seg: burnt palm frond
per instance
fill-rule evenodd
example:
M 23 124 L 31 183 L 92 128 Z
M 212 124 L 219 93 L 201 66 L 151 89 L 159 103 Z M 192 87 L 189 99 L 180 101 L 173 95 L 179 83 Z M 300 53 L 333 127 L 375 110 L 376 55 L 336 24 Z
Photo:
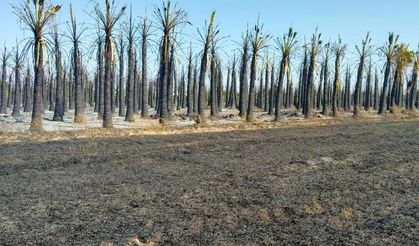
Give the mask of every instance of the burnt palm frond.
M 279 38 L 279 37 L 275 40 L 277 47 L 281 54 L 283 59 L 287 59 L 289 60 L 291 55 L 296 51 L 298 47 L 297 32 L 294 31 L 292 27 L 290 27 L 287 33 L 282 36 L 282 38 Z

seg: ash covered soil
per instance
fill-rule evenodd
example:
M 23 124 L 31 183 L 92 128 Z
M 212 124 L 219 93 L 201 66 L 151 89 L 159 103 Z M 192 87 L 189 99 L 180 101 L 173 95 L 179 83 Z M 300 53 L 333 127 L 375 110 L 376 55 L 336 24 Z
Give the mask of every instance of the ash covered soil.
M 419 240 L 419 121 L 355 122 L 326 126 L 315 126 L 216 133 L 200 133 L 164 136 L 137 136 L 113 138 L 72 139 L 48 142 L 27 141 L 0 145 L 0 245 L 119 245 L 126 245 L 131 238 L 152 245 L 272 245 L 292 244 L 387 245 L 415 245 Z

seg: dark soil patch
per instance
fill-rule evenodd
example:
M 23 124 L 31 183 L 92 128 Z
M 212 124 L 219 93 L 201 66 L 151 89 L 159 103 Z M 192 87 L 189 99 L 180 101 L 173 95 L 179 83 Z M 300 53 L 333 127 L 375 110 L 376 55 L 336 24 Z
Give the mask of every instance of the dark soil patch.
M 419 183 L 419 125 L 417 121 L 386 123 L 363 123 L 316 127 L 197 134 L 55 141 L 47 143 L 23 143 L 0 145 L 0 245 L 97 245 L 106 240 L 122 246 L 128 238 L 137 237 L 144 242 L 149 241 L 161 245 L 236 245 L 329 244 L 412 245 L 419 241 Z

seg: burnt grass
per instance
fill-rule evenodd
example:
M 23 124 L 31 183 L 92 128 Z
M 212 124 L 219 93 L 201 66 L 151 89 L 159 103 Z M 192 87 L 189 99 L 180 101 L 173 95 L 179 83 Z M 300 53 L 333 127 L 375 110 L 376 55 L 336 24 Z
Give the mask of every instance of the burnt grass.
M 292 128 L 160 136 L 139 136 L 99 139 L 74 139 L 46 142 L 30 142 L 0 145 L 0 245 L 97 245 L 105 241 L 124 246 L 128 238 L 137 237 L 143 242 L 152 242 L 158 245 L 281 245 L 285 244 L 392 245 L 415 245 L 419 240 L 419 121 L 397 121 L 384 123 L 359 122 L 329 126 L 309 126 Z

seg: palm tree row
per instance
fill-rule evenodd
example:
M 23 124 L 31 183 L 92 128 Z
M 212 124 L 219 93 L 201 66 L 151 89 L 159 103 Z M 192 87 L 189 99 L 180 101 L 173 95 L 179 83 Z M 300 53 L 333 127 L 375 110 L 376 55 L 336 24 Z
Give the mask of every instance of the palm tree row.
M 71 7 L 67 34 L 60 34 L 60 26 L 54 18 L 62 7 L 53 5 L 48 1 L 35 0 L 25 1 L 13 7 L 18 19 L 33 33 L 19 52 L 18 45 L 9 53 L 5 46 L 1 55 L 0 114 L 7 114 L 7 108 L 13 106 L 12 115 L 19 115 L 22 107 L 24 112 L 32 111 L 31 131 L 41 131 L 44 109 L 54 110 L 54 121 L 62 121 L 68 110 L 75 110 L 74 123 L 85 123 L 85 108 L 92 107 L 105 128 L 113 128 L 113 118 L 117 107 L 120 116 L 131 122 L 136 120 L 135 114 L 143 118 L 156 117 L 163 123 L 171 120 L 176 110 L 185 108 L 187 116 L 195 116 L 198 123 L 204 123 L 208 115 L 217 116 L 224 108 L 237 109 L 238 115 L 249 121 L 254 121 L 256 111 L 274 115 L 274 121 L 280 121 L 286 110 L 301 110 L 306 119 L 312 117 L 314 113 L 329 115 L 329 107 L 334 118 L 342 111 L 352 111 L 354 116 L 358 116 L 362 109 L 369 112 L 373 108 L 380 115 L 395 107 L 404 107 L 409 110 L 417 109 L 419 99 L 417 81 L 419 55 L 409 50 L 408 45 L 398 42 L 399 37 L 391 32 L 386 44 L 376 49 L 372 46 L 369 32 L 360 45 L 355 47 L 358 58 L 355 83 L 352 88 L 353 67 L 349 59 L 345 61 L 346 46 L 339 37 L 335 43 L 324 43 L 321 34 L 316 31 L 308 43 L 298 43 L 299 35 L 291 28 L 271 44 L 271 35 L 267 34 L 258 20 L 254 27 L 245 31 L 240 45 L 229 58 L 223 59 L 223 38 L 216 23 L 216 11 L 212 12 L 202 29 L 198 29 L 197 38 L 199 50 L 195 51 L 191 42 L 188 53 L 183 56 L 182 29 L 189 24 L 187 13 L 169 0 L 154 10 L 154 20 L 148 19 L 146 15 L 138 22 L 133 18 L 131 9 L 129 16 L 125 17 L 126 7 L 118 8 L 113 0 L 105 0 L 105 10 L 98 3 L 93 10 L 96 21 L 97 37 L 91 46 L 95 51 L 96 64 L 93 73 L 89 73 L 89 59 L 82 59 L 92 57 L 92 50 L 83 48 L 83 43 L 88 43 L 85 34 L 89 29 L 78 23 Z M 158 67 L 150 69 L 149 49 L 156 54 Z M 69 59 L 65 60 L 65 47 L 61 36 L 71 43 Z M 385 62 L 383 70 L 373 58 L 384 54 Z M 11 54 L 16 58 L 11 65 Z M 33 70 L 29 64 L 31 60 L 33 64 Z M 34 51 L 30 57 L 28 51 Z M 28 63 L 25 70 L 25 58 Z

